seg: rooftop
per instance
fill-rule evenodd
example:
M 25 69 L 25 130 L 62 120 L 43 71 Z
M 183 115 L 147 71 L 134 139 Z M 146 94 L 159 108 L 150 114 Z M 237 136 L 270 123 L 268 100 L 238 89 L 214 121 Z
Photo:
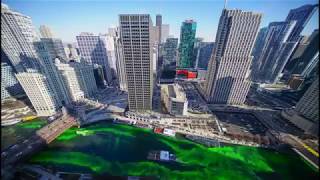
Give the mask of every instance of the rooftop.
M 161 85 L 162 92 L 168 94 L 168 96 L 172 99 L 176 101 L 185 101 L 187 100 L 186 95 L 182 88 L 182 87 L 177 84 L 169 84 L 171 85 L 163 84 L 165 85 Z

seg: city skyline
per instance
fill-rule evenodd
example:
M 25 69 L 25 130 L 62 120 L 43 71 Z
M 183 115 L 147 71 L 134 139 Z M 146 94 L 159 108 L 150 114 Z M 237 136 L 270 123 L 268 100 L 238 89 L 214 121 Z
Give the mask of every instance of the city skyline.
M 106 33 L 109 27 L 114 27 L 118 25 L 118 15 L 122 13 L 145 14 L 150 14 L 153 24 L 156 25 L 156 14 L 161 14 L 163 24 L 170 24 L 170 34 L 177 38 L 180 38 L 180 27 L 182 22 L 187 19 L 194 19 L 197 23 L 197 27 L 196 37 L 202 37 L 206 41 L 213 42 L 215 37 L 219 19 L 219 15 L 224 7 L 224 0 L 204 1 L 189 1 L 185 2 L 177 1 L 133 1 L 129 2 L 123 1 L 118 2 L 112 1 L 75 1 L 63 2 L 63 6 L 61 6 L 61 1 L 31 1 L 25 2 L 18 0 L 6 0 L 2 3 L 6 4 L 11 8 L 31 17 L 36 28 L 39 34 L 38 28 L 42 25 L 46 25 L 50 27 L 55 37 L 60 38 L 65 42 L 72 43 L 76 42 L 76 36 L 82 32 L 90 32 L 95 34 Z M 318 2 L 314 0 L 303 1 L 299 0 L 288 1 L 286 0 L 279 1 L 269 0 L 265 0 L 258 2 L 254 2 L 251 0 L 246 0 L 240 3 L 239 0 L 227 1 L 227 9 L 240 9 L 246 11 L 253 11 L 258 13 L 262 13 L 262 21 L 259 28 L 266 27 L 270 22 L 283 20 L 289 12 L 289 10 L 306 4 L 315 4 Z M 310 35 L 318 26 L 318 9 L 311 18 L 305 29 L 302 31 L 302 35 Z M 83 21 L 85 21 L 90 21 L 90 26 Z M 139 11 L 135 6 L 139 3 Z M 58 8 L 60 13 L 54 13 Z M 179 6 L 184 8 L 175 8 Z M 62 28 L 67 26 L 69 28 Z

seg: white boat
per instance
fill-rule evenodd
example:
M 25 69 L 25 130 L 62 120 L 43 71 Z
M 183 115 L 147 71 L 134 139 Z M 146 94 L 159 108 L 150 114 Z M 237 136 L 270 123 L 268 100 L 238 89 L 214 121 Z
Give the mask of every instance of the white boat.
M 21 119 L 15 119 L 17 118 L 13 119 L 3 120 L 1 122 L 1 126 L 8 126 L 21 122 Z

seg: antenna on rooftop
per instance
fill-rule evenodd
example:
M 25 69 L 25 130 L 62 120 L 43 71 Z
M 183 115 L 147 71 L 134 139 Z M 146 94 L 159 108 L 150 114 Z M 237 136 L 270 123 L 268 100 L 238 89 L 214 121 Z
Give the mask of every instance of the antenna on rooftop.
M 227 4 L 227 0 L 224 0 L 224 9 L 226 9 Z

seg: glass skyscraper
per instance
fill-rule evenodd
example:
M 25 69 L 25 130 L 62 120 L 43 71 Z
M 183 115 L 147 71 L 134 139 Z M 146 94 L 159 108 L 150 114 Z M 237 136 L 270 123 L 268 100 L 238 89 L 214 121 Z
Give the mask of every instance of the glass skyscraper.
M 194 62 L 193 54 L 195 38 L 196 30 L 196 22 L 193 20 L 187 20 L 182 23 L 180 35 L 179 55 L 179 65 L 178 63 L 179 68 L 191 68 L 194 66 Z

